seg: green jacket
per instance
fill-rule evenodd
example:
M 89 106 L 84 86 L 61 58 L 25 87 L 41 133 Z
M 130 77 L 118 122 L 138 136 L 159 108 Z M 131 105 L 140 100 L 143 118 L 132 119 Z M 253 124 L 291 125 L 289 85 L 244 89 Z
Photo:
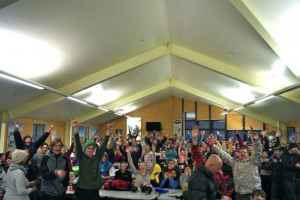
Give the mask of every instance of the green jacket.
M 96 148 L 96 154 L 91 157 L 86 156 L 82 149 L 82 146 L 80 142 L 79 135 L 80 134 L 75 134 L 76 154 L 76 156 L 79 162 L 79 177 L 77 185 L 77 187 L 82 189 L 93 190 L 100 189 L 102 186 L 101 177 L 101 173 L 99 167 L 100 160 L 101 160 L 104 154 L 109 137 L 107 136 L 105 137 L 103 142 L 101 146 Z

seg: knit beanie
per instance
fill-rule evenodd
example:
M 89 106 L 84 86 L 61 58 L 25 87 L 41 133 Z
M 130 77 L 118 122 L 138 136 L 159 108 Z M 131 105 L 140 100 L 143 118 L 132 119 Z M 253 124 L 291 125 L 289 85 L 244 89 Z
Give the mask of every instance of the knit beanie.
M 28 153 L 26 151 L 17 149 L 12 153 L 12 163 L 17 164 L 18 164 L 25 160 L 25 159 L 28 155 Z
M 292 150 L 290 149 L 294 148 L 299 146 L 295 143 L 290 143 L 288 146 L 288 150 Z
M 96 148 L 96 143 L 91 140 L 87 140 L 87 141 L 84 146 L 84 152 L 88 146 L 94 146 L 92 147 Z

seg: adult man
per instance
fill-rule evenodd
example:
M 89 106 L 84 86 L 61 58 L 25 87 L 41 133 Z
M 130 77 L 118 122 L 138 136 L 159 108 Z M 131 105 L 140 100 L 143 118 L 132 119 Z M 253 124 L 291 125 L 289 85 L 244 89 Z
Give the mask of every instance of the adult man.
M 121 180 L 126 181 L 132 183 L 132 175 L 127 169 L 126 162 L 122 161 L 120 164 L 120 168 L 117 172 L 116 170 L 115 176 L 115 180 Z
M 240 148 L 238 155 L 238 158 L 233 158 L 225 151 L 220 148 L 216 145 L 213 145 L 213 138 L 207 142 L 211 145 L 212 151 L 218 154 L 224 163 L 232 167 L 235 186 L 235 190 L 237 194 L 237 200 L 249 200 L 250 197 L 253 190 L 261 188 L 261 182 L 260 177 L 258 171 L 258 167 L 260 163 L 262 156 L 262 146 L 260 142 L 258 134 L 252 131 L 248 131 L 253 141 L 253 147 L 252 152 L 250 157 L 246 148 Z
M 281 156 L 281 159 L 283 167 L 283 180 L 284 196 L 286 200 L 299 200 L 300 198 L 300 156 L 297 152 L 297 144 L 295 143 L 290 143 L 288 146 L 288 150 L 284 152 Z
M 274 152 L 273 155 L 269 158 L 268 167 L 272 171 L 271 176 L 271 200 L 277 200 L 284 199 L 282 191 L 283 191 L 282 187 L 283 175 L 283 166 L 282 164 L 280 151 L 279 147 L 275 147 L 277 148 L 274 148 Z
M 68 160 L 61 154 L 61 150 L 63 146 L 63 144 L 60 138 L 55 138 L 50 145 L 50 149 L 42 159 L 40 168 L 40 172 L 43 179 L 41 186 L 42 198 L 44 200 L 64 200 L 65 196 L 65 192 L 69 182 L 69 176 L 68 171 L 69 167 L 68 164 Z
M 100 187 L 101 189 L 101 173 L 99 169 L 99 164 L 104 154 L 107 143 L 112 131 L 113 124 L 106 125 L 107 130 L 106 135 L 103 142 L 100 147 L 96 149 L 96 145 L 97 144 L 91 141 L 87 141 L 84 147 L 84 152 L 83 152 L 78 132 L 79 122 L 73 119 L 72 124 L 75 137 L 76 155 L 79 162 L 79 177 L 76 189 L 75 194 L 74 194 L 77 200 L 82 200 L 91 199 L 96 200 L 100 199 L 99 192 Z
M 217 188 L 214 180 L 213 175 L 217 173 L 217 171 L 221 169 L 223 164 L 221 159 L 217 155 L 213 154 L 212 155 L 211 154 L 205 163 L 206 164 L 202 164 L 194 170 L 188 182 L 188 190 L 184 192 L 184 198 L 187 200 L 200 200 L 204 199 L 213 200 L 217 199 L 226 200 L 230 200 L 231 198 L 227 196 L 223 196 L 222 192 L 217 191 Z

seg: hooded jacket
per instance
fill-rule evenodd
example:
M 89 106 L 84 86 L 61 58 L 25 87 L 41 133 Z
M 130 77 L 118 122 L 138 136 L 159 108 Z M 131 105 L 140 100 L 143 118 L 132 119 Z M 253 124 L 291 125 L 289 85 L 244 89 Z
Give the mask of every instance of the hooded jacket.
M 25 176 L 26 172 L 26 169 L 22 166 L 17 164 L 13 164 L 9 167 L 6 178 L 6 192 L 4 198 L 4 200 L 29 200 L 29 198 L 28 194 L 30 194 L 33 190 L 33 188 L 29 188 L 29 182 Z
M 60 153 L 59 155 L 55 155 L 51 150 L 49 150 L 42 159 L 41 165 L 40 168 L 40 172 L 43 179 L 41 186 L 41 192 L 44 194 L 55 197 L 60 196 L 65 192 L 69 182 L 69 177 L 68 173 L 65 175 L 64 179 L 59 178 L 57 175 L 57 171 L 59 170 L 63 170 L 67 172 L 68 172 L 69 168 L 68 165 L 68 160 Z

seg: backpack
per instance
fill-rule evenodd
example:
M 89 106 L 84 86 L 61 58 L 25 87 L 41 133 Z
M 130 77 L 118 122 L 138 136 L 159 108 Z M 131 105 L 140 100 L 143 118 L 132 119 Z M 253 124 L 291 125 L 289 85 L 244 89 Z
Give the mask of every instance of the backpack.
M 109 190 L 128 191 L 132 191 L 132 187 L 133 187 L 132 183 L 126 182 L 128 181 L 118 180 L 110 180 L 106 182 L 105 182 L 103 186 L 104 186 L 104 189 Z

